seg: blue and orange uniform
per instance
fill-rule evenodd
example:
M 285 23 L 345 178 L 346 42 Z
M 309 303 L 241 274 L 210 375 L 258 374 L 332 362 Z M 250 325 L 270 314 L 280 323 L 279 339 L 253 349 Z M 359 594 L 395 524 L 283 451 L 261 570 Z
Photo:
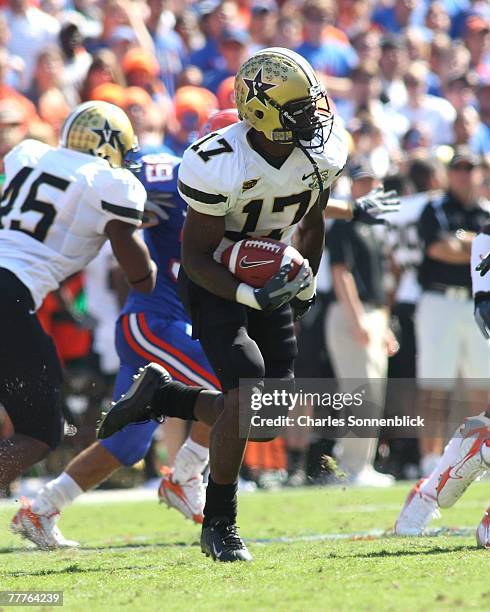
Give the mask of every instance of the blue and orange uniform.
M 131 385 L 133 375 L 151 360 L 165 367 L 174 379 L 186 384 L 205 387 L 211 389 L 219 389 L 219 383 L 198 341 L 193 339 L 191 325 L 177 292 L 177 279 L 180 262 L 181 236 L 187 206 L 178 193 L 177 186 L 177 176 L 180 158 L 166 153 L 143 155 L 138 177 L 147 190 L 151 216 L 159 220 L 157 224 L 144 230 L 144 239 L 158 268 L 156 287 L 150 295 L 131 290 L 116 325 L 116 347 L 121 363 L 114 390 L 114 399 L 118 399 Z M 158 422 L 150 422 L 130 425 L 111 437 L 102 441 L 102 445 L 124 465 L 132 465 L 145 456 Z

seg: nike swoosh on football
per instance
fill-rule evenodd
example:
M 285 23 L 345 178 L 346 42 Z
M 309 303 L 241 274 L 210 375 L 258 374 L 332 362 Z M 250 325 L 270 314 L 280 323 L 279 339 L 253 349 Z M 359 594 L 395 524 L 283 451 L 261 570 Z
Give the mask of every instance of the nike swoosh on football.
M 247 256 L 245 256 L 240 260 L 239 265 L 242 268 L 249 268 L 274 263 L 274 260 L 250 261 L 247 260 Z

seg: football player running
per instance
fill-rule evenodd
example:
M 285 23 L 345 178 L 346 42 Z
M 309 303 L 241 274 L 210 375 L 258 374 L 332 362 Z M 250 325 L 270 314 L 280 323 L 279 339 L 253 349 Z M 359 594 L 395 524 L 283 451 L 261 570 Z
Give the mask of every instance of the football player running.
M 455 504 L 472 482 L 483 476 L 490 467 L 490 406 L 478 416 L 468 418 L 457 430 L 445 448 L 439 463 L 429 477 L 418 482 L 410 492 L 403 508 L 395 524 L 396 535 L 416 536 L 423 535 L 431 518 L 439 516 L 439 508 L 448 508 Z M 486 339 L 490 339 L 490 275 L 486 276 L 490 266 L 490 225 L 486 225 L 474 239 L 471 246 L 471 264 L 472 286 L 475 308 L 474 314 L 477 325 Z M 490 549 L 490 506 L 485 513 L 476 531 L 477 545 Z
M 202 421 L 212 427 L 210 442 L 210 470 L 200 547 L 206 555 L 220 561 L 249 561 L 253 559 L 237 531 L 237 481 L 247 438 L 239 435 L 239 379 L 280 379 L 285 388 L 292 388 L 294 359 L 297 351 L 293 322 L 306 312 L 315 298 L 315 280 L 324 244 L 323 212 L 327 205 L 331 185 L 345 165 L 347 154 L 346 134 L 330 110 L 324 87 L 306 60 L 288 49 L 272 48 L 257 52 L 241 66 L 235 81 L 236 102 L 241 122 L 198 141 L 186 150 L 179 172 L 179 189 L 189 208 L 184 228 L 182 248 L 183 272 L 180 279 L 184 300 L 190 310 L 194 333 L 198 337 L 223 389 L 223 394 L 182 385 L 156 364 L 146 366 L 125 397 L 118 401 L 102 422 L 98 436 L 103 439 L 128 423 L 171 416 Z M 270 237 L 289 244 L 296 229 L 297 247 L 306 259 L 294 280 L 287 280 L 287 265 L 260 290 L 239 282 L 220 262 L 220 255 L 227 246 L 245 237 Z M 350 219 L 354 215 L 370 219 L 397 206 L 394 197 L 387 202 L 375 198 L 354 208 L 348 203 L 338 203 L 326 209 L 332 217 Z
M 52 147 L 34 140 L 24 140 L 5 157 L 6 185 L 0 203 L 0 390 L 0 398 L 13 424 L 14 436 L 0 442 L 0 490 L 59 445 L 63 432 L 63 419 L 60 402 L 61 368 L 53 342 L 43 330 L 35 315 L 47 293 L 57 289 L 62 281 L 82 268 L 95 257 L 107 238 L 131 286 L 142 292 L 149 292 L 154 288 L 156 268 L 145 245 L 136 232 L 143 215 L 146 193 L 142 185 L 124 165 L 126 155 L 136 147 L 136 141 L 130 121 L 122 110 L 108 103 L 90 102 L 78 106 L 68 117 L 62 130 L 59 148 Z
M 135 157 L 135 173 L 146 189 L 148 197 L 145 207 L 146 226 L 144 240 L 158 268 L 155 288 L 149 296 L 133 290 L 129 295 L 116 325 L 116 347 L 120 361 L 120 368 L 114 388 L 114 398 L 119 398 L 131 385 L 133 376 L 150 360 L 163 366 L 180 382 L 217 390 L 220 386 L 198 342 L 191 338 L 191 325 L 177 293 L 177 276 L 180 263 L 180 241 L 187 205 L 177 192 L 177 173 L 181 159 L 167 153 Z M 77 545 L 74 541 L 66 540 L 57 526 L 61 511 L 82 494 L 106 479 L 119 467 L 133 465 L 145 456 L 159 423 L 154 420 L 129 426 L 105 440 L 95 442 L 71 461 L 62 474 L 45 485 L 30 503 L 26 500 L 11 522 L 12 530 L 35 543 L 39 548 L 48 549 Z M 189 519 L 202 524 L 205 489 L 202 474 L 208 462 L 209 426 L 194 421 L 189 437 L 176 455 L 173 469 L 165 468 L 158 494 L 161 501 L 178 510 Z M 235 109 L 227 109 L 214 114 L 203 128 L 203 135 L 239 120 Z

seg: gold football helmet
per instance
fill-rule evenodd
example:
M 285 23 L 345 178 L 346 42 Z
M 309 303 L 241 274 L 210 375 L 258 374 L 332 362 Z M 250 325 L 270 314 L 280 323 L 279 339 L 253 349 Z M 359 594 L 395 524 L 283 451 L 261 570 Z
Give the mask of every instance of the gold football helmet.
M 278 47 L 260 50 L 245 62 L 238 71 L 235 82 L 235 98 L 240 118 L 265 135 L 269 140 L 281 143 L 293 143 L 304 149 L 313 149 L 322 148 L 328 137 L 333 117 L 329 105 L 325 89 L 310 64 L 300 55 L 287 49 Z
M 64 147 L 106 159 L 112 167 L 122 167 L 126 156 L 129 152 L 137 150 L 137 141 L 130 120 L 124 111 L 115 105 L 101 101 L 91 101 L 79 105 L 66 119 L 61 132 L 60 145 Z

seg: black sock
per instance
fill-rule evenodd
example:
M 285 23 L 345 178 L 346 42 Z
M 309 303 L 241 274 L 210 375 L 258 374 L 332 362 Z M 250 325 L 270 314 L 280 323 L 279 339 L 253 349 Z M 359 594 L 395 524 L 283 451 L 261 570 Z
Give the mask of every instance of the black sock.
M 287 450 L 288 466 L 288 471 L 290 475 L 298 470 L 304 470 L 305 466 L 305 452 L 301 450 Z
M 223 485 L 215 483 L 209 475 L 206 493 L 206 502 L 203 513 L 204 517 L 203 526 L 208 526 L 211 520 L 216 517 L 226 517 L 234 524 L 236 520 L 237 512 L 237 494 L 238 482 Z
M 192 387 L 181 383 L 177 381 L 163 383 L 161 387 L 154 394 L 151 404 L 152 412 L 157 416 L 161 416 L 176 417 L 185 420 L 197 420 L 194 415 L 194 406 L 199 393 L 205 388 L 201 387 Z

